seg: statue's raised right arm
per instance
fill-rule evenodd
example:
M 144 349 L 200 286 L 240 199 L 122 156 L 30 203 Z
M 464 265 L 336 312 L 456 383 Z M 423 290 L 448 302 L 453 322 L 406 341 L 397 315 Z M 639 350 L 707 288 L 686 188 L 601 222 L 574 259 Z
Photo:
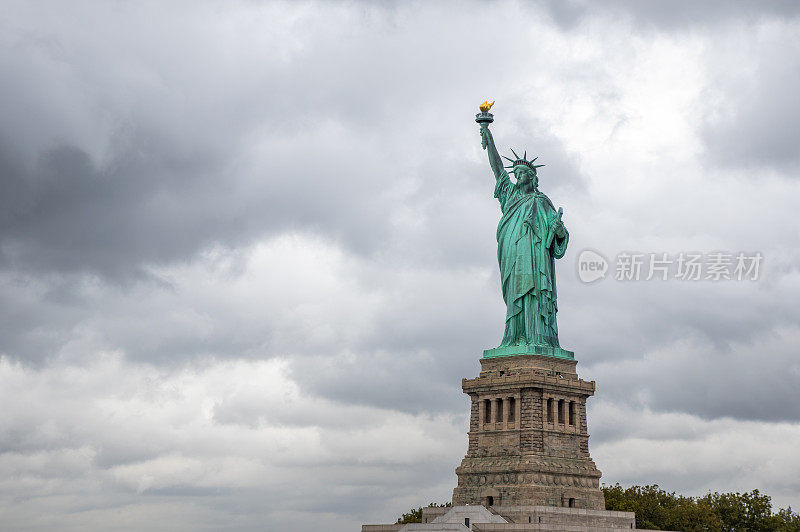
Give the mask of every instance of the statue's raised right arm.
M 487 150 L 490 164 L 491 167 L 496 179 L 499 179 L 504 171 L 503 168 L 503 164 L 494 142 L 493 137 L 488 127 L 488 124 L 481 124 L 480 129 L 480 133 L 482 140 L 482 145 L 483 149 Z

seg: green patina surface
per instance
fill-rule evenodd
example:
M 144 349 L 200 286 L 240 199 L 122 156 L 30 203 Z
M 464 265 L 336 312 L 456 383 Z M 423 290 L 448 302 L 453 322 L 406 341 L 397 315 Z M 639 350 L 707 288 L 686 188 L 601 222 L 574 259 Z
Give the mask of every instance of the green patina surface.
M 500 346 L 483 352 L 485 358 L 531 354 L 573 359 L 573 353 L 560 348 L 556 318 L 557 308 L 557 296 L 555 274 L 555 260 L 564 257 L 570 237 L 562 220 L 563 209 L 556 210 L 548 197 L 538 190 L 537 168 L 543 166 L 533 164 L 536 158 L 528 161 L 526 151 L 521 158 L 512 150 L 513 158 L 505 157 L 516 180 L 512 182 L 495 145 L 489 126 L 494 117 L 483 108 L 475 119 L 479 123 L 483 149 L 487 150 L 489 161 L 496 181 L 494 195 L 499 200 L 502 216 L 497 228 L 498 256 L 503 298 L 506 304 L 505 330 Z
M 574 360 L 574 353 L 558 347 L 530 344 L 528 345 L 523 345 L 503 346 L 491 349 L 484 350 L 483 358 L 495 358 L 522 355 L 529 355 L 533 354 L 538 355 L 554 357 L 569 360 Z

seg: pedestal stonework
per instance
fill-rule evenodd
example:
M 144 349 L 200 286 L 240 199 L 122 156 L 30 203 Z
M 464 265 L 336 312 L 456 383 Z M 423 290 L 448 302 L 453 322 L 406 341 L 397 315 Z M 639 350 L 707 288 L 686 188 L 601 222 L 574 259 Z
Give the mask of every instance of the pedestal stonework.
M 586 416 L 586 399 L 594 394 L 595 382 L 579 380 L 576 371 L 576 361 L 549 356 L 533 355 L 482 358 L 480 377 L 462 380 L 462 389 L 471 398 L 471 408 L 468 451 L 457 470 L 458 484 L 453 493 L 453 505 L 516 506 L 553 506 L 600 510 L 605 509 L 604 496 L 598 485 L 601 474 L 590 457 Z

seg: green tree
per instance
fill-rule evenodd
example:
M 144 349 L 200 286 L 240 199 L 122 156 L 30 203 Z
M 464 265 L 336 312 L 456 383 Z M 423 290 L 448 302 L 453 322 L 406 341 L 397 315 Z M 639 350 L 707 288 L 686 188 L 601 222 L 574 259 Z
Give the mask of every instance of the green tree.
M 751 531 L 755 532 L 779 530 L 782 520 L 780 514 L 773 515 L 772 510 L 771 498 L 767 495 L 762 495 L 757 489 L 747 493 L 710 493 L 698 500 L 709 504 L 722 521 L 722 531 L 727 532 Z
M 733 532 L 759 532 L 763 531 L 800 532 L 800 516 L 789 508 L 773 513 L 771 498 L 755 490 L 748 493 L 710 493 L 701 497 L 687 497 L 664 491 L 656 485 L 623 487 L 618 484 L 612 486 L 603 486 L 607 510 L 636 512 L 637 528 L 658 530 Z
M 397 524 L 418 523 L 422 522 L 422 513 L 423 507 L 420 507 L 416 509 L 411 509 L 409 512 L 402 514 L 402 516 L 398 518 L 396 522 Z M 439 504 L 431 502 L 427 507 L 450 507 L 452 503 L 448 502 L 443 504 Z
M 411 509 L 409 512 L 402 514 L 402 516 L 397 519 L 396 523 L 404 524 L 411 523 L 420 523 L 422 519 L 422 507 L 415 509 Z
M 672 508 L 668 515 L 667 519 L 663 524 L 663 529 L 688 532 L 717 531 L 721 530 L 722 522 L 709 505 L 695 500 L 690 497 L 680 497 L 678 505 Z
M 776 515 L 779 517 L 781 525 L 782 526 L 778 529 L 783 532 L 800 532 L 800 514 L 794 513 L 790 506 L 786 509 L 780 509 Z
M 637 528 L 657 530 L 666 529 L 668 523 L 676 520 L 675 516 L 677 509 L 681 504 L 681 498 L 674 493 L 669 493 L 661 489 L 658 485 L 634 486 L 623 489 L 620 484 L 610 487 L 602 487 L 606 497 L 606 510 L 635 512 Z

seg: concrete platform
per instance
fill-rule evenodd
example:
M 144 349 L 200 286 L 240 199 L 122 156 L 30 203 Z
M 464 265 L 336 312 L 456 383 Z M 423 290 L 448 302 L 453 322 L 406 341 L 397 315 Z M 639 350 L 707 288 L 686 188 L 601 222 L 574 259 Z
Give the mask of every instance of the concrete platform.
M 563 531 L 567 532 L 600 531 L 615 531 L 635 529 L 635 514 L 631 512 L 622 512 L 546 506 L 503 506 L 486 508 L 478 505 L 468 505 L 445 508 L 423 508 L 423 523 L 375 525 L 362 525 L 362 532 L 456 531 L 499 532 L 508 531 Z

